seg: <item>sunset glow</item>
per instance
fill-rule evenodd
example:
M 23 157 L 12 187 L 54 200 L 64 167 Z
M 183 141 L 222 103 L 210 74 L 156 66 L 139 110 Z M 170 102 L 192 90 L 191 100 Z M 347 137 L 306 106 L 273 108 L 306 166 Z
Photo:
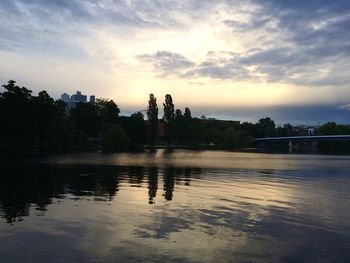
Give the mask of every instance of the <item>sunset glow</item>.
M 348 32 L 350 4 L 346 1 L 313 1 L 305 3 L 297 1 L 155 1 L 148 2 L 139 1 L 27 1 L 2 1 L 0 5 L 0 79 L 2 84 L 11 78 L 36 92 L 44 89 L 56 97 L 65 92 L 72 93 L 79 89 L 84 93 L 115 100 L 125 114 L 145 108 L 149 93 L 154 93 L 161 102 L 165 94 L 171 93 L 178 107 L 190 106 L 196 115 L 205 114 L 237 119 L 243 118 L 242 111 L 237 112 L 237 108 L 259 109 L 269 107 L 277 112 L 280 107 L 294 107 L 304 111 L 306 107 L 321 107 L 323 111 L 329 110 L 341 115 L 341 122 L 347 122 L 349 117 L 343 118 L 344 112 L 336 109 L 350 103 L 349 83 L 350 79 L 350 41 Z M 282 121 L 298 121 L 287 114 L 277 117 Z M 257 114 L 247 114 L 250 119 L 257 119 Z

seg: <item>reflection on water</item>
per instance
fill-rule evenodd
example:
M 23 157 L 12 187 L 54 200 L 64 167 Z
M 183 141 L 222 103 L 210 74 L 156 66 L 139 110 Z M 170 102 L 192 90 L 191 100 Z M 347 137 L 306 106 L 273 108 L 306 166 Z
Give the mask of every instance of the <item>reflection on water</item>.
M 22 221 L 24 216 L 28 216 L 31 207 L 35 207 L 35 211 L 47 211 L 49 205 L 56 201 L 61 199 L 82 200 L 105 202 L 112 201 L 117 194 L 120 184 L 125 187 L 146 187 L 147 183 L 148 193 L 148 204 L 155 204 L 158 188 L 158 167 L 138 167 L 79 165 L 68 166 L 62 165 L 26 165 L 25 167 L 15 168 L 5 174 L 1 177 L 0 194 L 0 208 L 7 223 L 13 223 L 17 221 Z M 201 171 L 200 169 L 186 168 L 178 168 L 170 167 L 162 170 L 163 193 L 162 194 L 165 200 L 172 200 L 175 183 L 190 186 L 192 172 L 199 175 Z M 147 200 L 146 195 L 144 200 Z
M 0 176 L 0 256 L 10 262 L 136 262 L 140 261 L 175 262 L 349 262 L 350 254 L 350 157 L 252 154 L 243 153 L 178 151 L 170 152 L 158 151 L 154 153 L 101 155 L 95 154 L 62 156 L 47 159 L 40 164 L 28 164 L 8 170 Z

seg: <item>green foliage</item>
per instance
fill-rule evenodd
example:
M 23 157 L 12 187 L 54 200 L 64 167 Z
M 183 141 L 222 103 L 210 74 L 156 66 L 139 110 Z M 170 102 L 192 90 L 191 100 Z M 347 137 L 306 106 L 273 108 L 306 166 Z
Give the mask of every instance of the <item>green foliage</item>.
M 106 152 L 119 152 L 126 151 L 128 148 L 128 138 L 124 130 L 120 125 L 116 124 L 104 124 L 102 128 L 101 134 L 102 150 Z
M 276 129 L 275 124 L 273 120 L 270 120 L 272 119 L 268 117 L 258 120 L 260 121 L 256 124 L 257 128 L 257 136 L 260 137 L 271 137 L 275 136 L 276 132 L 275 127 Z
M 276 131 L 276 135 L 280 137 L 293 136 L 298 134 L 295 134 L 293 130 L 293 126 L 291 124 L 287 123 L 288 124 L 284 124 L 283 127 L 278 127 Z
M 323 142 L 319 143 L 319 150 L 320 152 L 329 153 L 344 153 L 349 154 L 350 152 L 350 142 L 342 142 L 338 141 L 340 142 Z M 342 125 L 338 125 L 334 122 L 329 122 L 320 127 L 319 132 L 320 135 L 350 135 L 350 127 L 348 126 Z
M 253 137 L 257 137 L 257 125 L 254 124 L 249 122 L 244 122 L 241 124 L 240 125 L 239 129 L 246 132 L 247 135 Z
M 244 131 L 238 131 L 233 127 L 232 126 L 223 130 L 213 129 L 208 130 L 207 139 L 217 147 L 227 149 L 235 149 L 245 147 L 247 147 L 249 139 Z
M 343 125 L 338 125 L 334 122 L 329 122 L 320 127 L 319 131 L 320 135 L 349 135 L 350 133 L 350 127 Z

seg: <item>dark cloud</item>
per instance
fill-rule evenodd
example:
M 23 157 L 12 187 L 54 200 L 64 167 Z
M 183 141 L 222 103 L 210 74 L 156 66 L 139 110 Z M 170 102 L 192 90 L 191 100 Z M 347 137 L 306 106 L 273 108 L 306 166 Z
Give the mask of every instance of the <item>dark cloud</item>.
M 17 9 L 15 5 L 13 0 L 4 0 L 0 1 L 0 10 L 2 10 L 6 12 L 14 13 L 17 12 Z
M 164 75 L 174 75 L 182 78 L 193 79 L 201 77 L 233 81 L 250 80 L 289 83 L 299 85 L 331 86 L 335 85 L 346 86 L 350 81 L 350 33 L 350 1 L 346 0 L 331 1 L 327 0 L 291 0 L 281 1 L 277 0 L 261 1 L 224 0 L 220 1 L 202 0 L 174 1 L 174 0 L 135 1 L 119 0 L 102 1 L 94 0 L 1 0 L 0 5 L 0 50 L 8 50 L 36 46 L 44 42 L 69 42 L 70 38 L 81 34 L 88 35 L 92 25 L 125 26 L 136 28 L 146 27 L 150 30 L 160 27 L 165 29 L 182 28 L 185 22 L 178 17 L 184 15 L 194 22 L 215 13 L 228 28 L 232 29 L 233 34 L 244 37 L 246 33 L 251 33 L 255 38 L 255 43 L 250 44 L 245 53 L 224 52 L 217 50 L 210 52 L 200 60 L 194 61 L 180 54 L 164 51 L 141 55 L 139 59 L 154 64 L 155 68 Z M 247 15 L 249 19 L 243 21 L 235 20 L 229 15 L 231 9 Z M 255 5 L 255 9 L 244 9 L 246 4 Z M 167 46 L 161 48 L 167 51 Z M 220 13 L 218 9 L 226 11 Z
M 153 63 L 157 70 L 168 73 L 169 74 L 179 74 L 179 70 L 181 70 L 189 68 L 195 66 L 195 63 L 191 61 L 185 57 L 180 54 L 167 51 L 157 51 L 156 53 L 152 54 L 145 54 L 138 56 L 139 59 L 143 61 Z
M 14 0 L 12 1 L 4 0 L 4 3 L 0 4 L 0 7 L 3 12 L 7 12 L 8 14 L 12 14 L 19 15 L 17 14 L 26 15 L 30 14 L 35 17 L 36 16 L 42 18 L 46 21 L 53 17 L 62 16 L 86 17 L 89 16 L 89 12 L 80 1 L 72 0 Z M 86 0 L 85 4 L 92 1 Z
M 166 51 L 159 51 L 154 54 L 144 54 L 137 57 L 142 61 L 152 63 L 157 70 L 162 72 L 165 75 L 174 75 L 181 78 L 192 79 L 190 78 L 206 77 L 216 79 L 234 79 L 239 80 L 249 78 L 253 78 L 248 70 L 243 66 L 238 63 L 239 54 L 231 52 L 218 52 L 210 51 L 201 63 L 196 63 L 179 54 Z
M 270 81 L 281 81 L 309 85 L 348 85 L 350 79 L 349 68 L 344 68 L 346 74 L 339 74 L 338 68 L 333 65 L 348 65 L 350 61 L 350 35 L 348 31 L 350 27 L 350 1 L 312 1 L 264 1 L 258 12 L 254 15 L 250 24 L 251 29 L 259 28 L 263 25 L 266 25 L 266 19 L 261 23 L 259 17 L 263 17 L 267 15 L 276 23 L 276 30 L 280 32 L 278 36 L 282 42 L 277 46 L 263 50 L 252 55 L 242 58 L 242 62 L 246 64 L 255 65 L 260 72 L 267 75 Z M 328 69 L 328 72 L 321 77 L 318 70 Z M 308 76 L 302 73 L 310 73 Z M 303 77 L 297 77 L 298 73 Z
M 263 80 L 269 82 L 279 82 L 299 85 L 330 86 L 334 85 L 345 86 L 350 82 L 350 36 L 348 32 L 350 27 L 350 1 L 309 1 L 251 1 L 259 7 L 249 13 L 250 19 L 244 22 L 238 20 L 224 19 L 223 24 L 232 29 L 234 34 L 240 34 L 249 33 L 256 34 L 256 42 L 248 52 L 237 54 L 219 51 L 210 53 L 201 60 L 185 71 L 178 72 L 176 64 L 171 64 L 166 67 L 159 67 L 163 62 L 163 58 L 154 57 L 153 63 L 155 63 L 158 70 L 164 70 L 164 75 L 170 74 L 189 79 L 201 77 L 228 80 Z M 231 7 L 232 1 L 226 1 Z
M 268 25 L 268 23 L 273 22 L 273 18 L 268 16 L 262 15 L 262 14 L 258 16 L 253 18 L 250 22 L 244 22 L 232 20 L 224 20 L 224 24 L 231 28 L 235 31 L 239 32 L 243 32 L 247 30 L 255 30 L 261 28 Z
M 210 51 L 207 55 L 203 61 L 199 63 L 196 67 L 187 73 L 184 77 L 206 77 L 216 79 L 243 80 L 241 79 L 253 78 L 253 77 L 244 65 L 240 64 L 238 60 L 240 56 L 239 54 L 232 52 L 218 52 Z

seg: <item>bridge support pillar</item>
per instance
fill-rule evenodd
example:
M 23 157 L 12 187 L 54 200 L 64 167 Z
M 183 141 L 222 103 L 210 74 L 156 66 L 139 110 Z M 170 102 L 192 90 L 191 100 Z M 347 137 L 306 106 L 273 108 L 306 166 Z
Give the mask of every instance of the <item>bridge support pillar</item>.
M 316 142 L 311 142 L 311 153 L 315 153 L 314 154 L 318 152 L 318 143 Z
M 288 144 L 288 150 L 290 154 L 293 152 L 293 145 L 292 141 L 289 141 Z

